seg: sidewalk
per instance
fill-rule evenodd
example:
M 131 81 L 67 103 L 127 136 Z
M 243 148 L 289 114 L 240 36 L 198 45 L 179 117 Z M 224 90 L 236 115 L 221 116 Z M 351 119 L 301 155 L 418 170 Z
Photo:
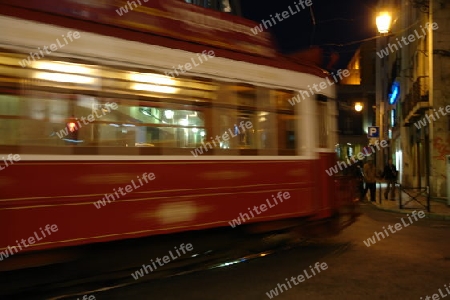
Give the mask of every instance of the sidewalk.
M 379 209 L 383 210 L 408 214 L 415 210 L 417 211 L 421 210 L 425 212 L 427 218 L 442 220 L 450 220 L 450 206 L 447 206 L 446 202 L 435 200 L 430 197 L 430 212 L 427 212 L 427 201 L 426 194 L 416 196 L 420 192 L 417 190 L 410 190 L 402 191 L 401 197 L 402 201 L 402 209 L 400 209 L 399 192 L 398 186 L 396 189 L 395 201 L 391 201 L 389 197 L 386 201 L 384 197 L 384 193 L 387 184 L 383 182 L 377 182 L 376 199 L 376 203 L 370 202 Z M 367 199 L 370 195 L 368 190 L 366 197 Z M 411 196 L 416 197 L 417 201 L 411 198 Z M 380 189 L 380 184 L 381 186 L 381 192 Z M 410 197 L 407 193 L 411 195 Z

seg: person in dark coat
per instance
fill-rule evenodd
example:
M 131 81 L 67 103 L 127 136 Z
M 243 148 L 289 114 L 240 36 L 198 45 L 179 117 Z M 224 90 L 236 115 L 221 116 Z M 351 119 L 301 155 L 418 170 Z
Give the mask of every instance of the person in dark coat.
M 388 199 L 389 191 L 391 191 L 391 200 L 394 201 L 395 199 L 395 184 L 397 180 L 397 171 L 395 165 L 393 165 L 392 160 L 393 159 L 389 159 L 387 164 L 384 169 L 382 176 L 386 181 L 387 183 L 387 187 L 384 193 L 385 200 L 386 199 Z
M 356 171 L 357 189 L 359 193 L 360 199 L 360 201 L 363 201 L 364 189 L 364 174 L 362 161 L 358 161 L 356 165 Z
M 366 163 L 363 168 L 364 174 L 365 188 L 363 194 L 363 200 L 368 190 L 370 191 L 370 199 L 371 203 L 376 201 L 375 196 L 376 198 L 376 169 L 374 165 L 373 158 L 369 157 Z

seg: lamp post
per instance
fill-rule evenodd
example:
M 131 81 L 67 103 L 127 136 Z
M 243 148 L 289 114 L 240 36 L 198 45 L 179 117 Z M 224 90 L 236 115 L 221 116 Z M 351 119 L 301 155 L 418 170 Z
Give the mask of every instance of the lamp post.
M 383 78 L 386 78 L 386 68 L 385 57 L 379 57 L 377 54 L 376 69 L 376 90 L 375 125 L 380 127 L 380 134 L 379 138 L 381 141 L 384 137 L 384 125 L 383 118 L 385 107 L 384 103 L 385 97 L 385 93 L 386 89 L 383 83 Z M 382 48 L 386 46 L 388 39 L 388 35 L 391 29 L 392 21 L 392 15 L 389 10 L 385 9 L 380 9 L 376 17 L 376 23 L 377 29 L 381 37 L 377 39 L 376 46 L 376 51 L 379 52 Z M 376 166 L 378 170 L 384 166 L 383 153 L 377 153 L 376 158 Z M 386 38 L 381 38 L 384 36 Z

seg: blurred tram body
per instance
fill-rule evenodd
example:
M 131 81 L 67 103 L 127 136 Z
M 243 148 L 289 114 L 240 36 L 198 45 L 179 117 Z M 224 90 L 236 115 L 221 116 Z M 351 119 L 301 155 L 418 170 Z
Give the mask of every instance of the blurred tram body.
M 307 228 L 310 233 L 320 224 L 335 234 L 354 221 L 354 191 L 351 182 L 342 177 L 328 176 L 325 171 L 336 163 L 334 148 L 337 140 L 335 91 L 332 85 L 292 106 L 289 102 L 302 90 L 326 80 L 327 73 L 311 64 L 293 63 L 275 52 L 268 33 L 253 34 L 250 29 L 258 24 L 229 14 L 210 10 L 175 0 L 149 1 L 121 16 L 116 12 L 121 1 L 80 1 L 58 0 L 36 1 L 1 0 L 0 5 L 0 27 L 4 29 L 0 38 L 0 157 L 19 153 L 21 160 L 7 166 L 2 158 L 0 176 L 0 251 L 8 253 L 22 239 L 27 240 L 47 224 L 57 224 L 58 231 L 21 249 L 19 253 L 183 231 L 229 226 L 231 221 L 255 206 L 265 203 L 279 192 L 290 192 L 290 198 L 242 223 L 265 231 L 290 227 Z M 230 139 L 193 156 L 195 149 L 226 132 L 230 133 Z M 192 69 L 171 78 L 164 74 L 185 63 L 192 63 Z M 94 204 L 109 193 L 116 199 L 98 209 Z M 154 180 L 138 182 L 144 173 L 154 173 Z M 252 129 L 237 131 L 239 125 L 251 121 Z M 133 182 L 131 192 L 118 193 L 119 188 L 124 189 Z M 56 51 L 43 50 L 55 43 Z M 73 38 L 75 30 L 81 34 L 78 39 Z M 115 102 L 118 109 L 108 109 Z M 201 55 L 212 51 L 214 56 Z

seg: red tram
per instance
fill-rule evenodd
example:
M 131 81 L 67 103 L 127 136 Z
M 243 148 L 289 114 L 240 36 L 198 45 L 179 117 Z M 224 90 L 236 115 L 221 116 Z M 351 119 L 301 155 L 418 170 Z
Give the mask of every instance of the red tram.
M 0 259 L 22 252 L 224 226 L 280 193 L 289 192 L 290 198 L 243 222 L 276 228 L 323 221 L 338 232 L 345 224 L 335 222 L 347 208 L 354 208 L 353 191 L 349 182 L 326 174 L 325 170 L 336 163 L 334 147 L 337 140 L 335 91 L 333 85 L 294 105 L 289 104 L 302 91 L 324 80 L 328 74 L 312 64 L 292 62 L 274 51 L 268 33 L 253 34 L 251 30 L 256 23 L 222 12 L 208 10 L 179 0 L 142 1 L 134 9 L 120 15 L 116 10 L 126 5 L 127 1 L 21 0 L 0 0 L 0 27 L 5 29 L 0 37 L 0 164 Z M 350 214 L 346 224 L 352 223 L 357 216 Z

